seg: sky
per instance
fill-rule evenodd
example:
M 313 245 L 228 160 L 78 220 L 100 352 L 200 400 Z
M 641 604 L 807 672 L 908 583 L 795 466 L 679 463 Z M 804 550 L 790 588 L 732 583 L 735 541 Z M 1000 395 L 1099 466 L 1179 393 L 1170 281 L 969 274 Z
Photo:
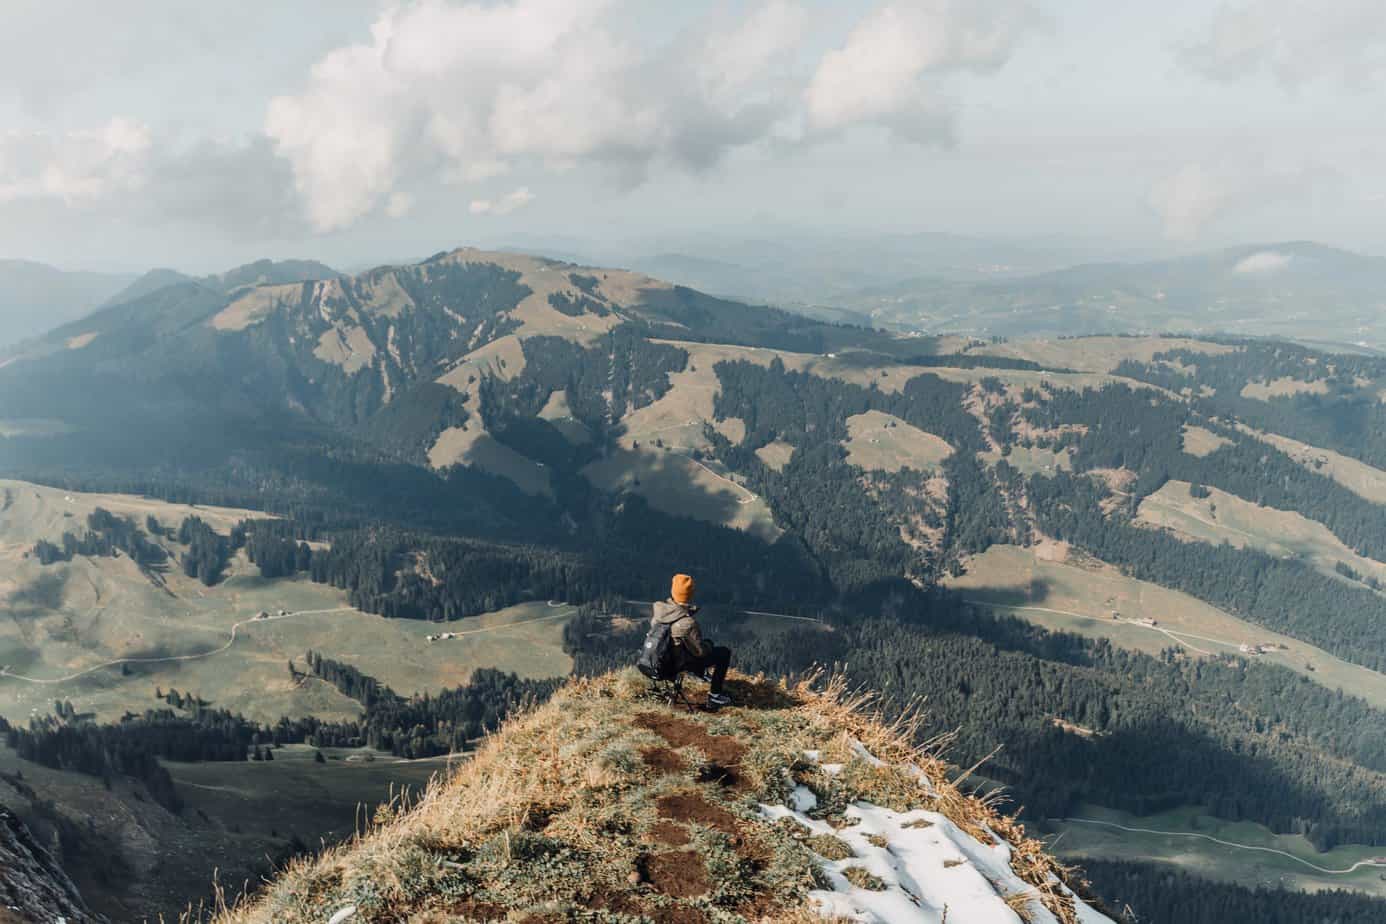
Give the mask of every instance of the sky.
M 348 267 L 423 256 L 459 245 L 534 241 L 642 251 L 687 235 L 864 235 L 932 231 L 1021 239 L 1074 241 L 1115 254 L 1183 252 L 1235 243 L 1308 239 L 1386 255 L 1386 5 L 1376 0 L 1163 0 L 976 0 L 673 2 L 662 0 L 422 0 L 418 2 L 211 0 L 6 0 L 0 38 L 0 255 L 76 268 L 137 269 L 160 265 L 204 273 L 263 256 L 313 258 Z

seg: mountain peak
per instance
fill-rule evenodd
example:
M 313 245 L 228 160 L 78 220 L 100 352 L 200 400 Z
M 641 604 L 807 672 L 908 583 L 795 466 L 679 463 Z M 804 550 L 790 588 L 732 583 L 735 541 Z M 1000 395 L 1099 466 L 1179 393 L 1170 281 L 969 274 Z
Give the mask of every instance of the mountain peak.
M 737 706 L 715 713 L 683 711 L 652 695 L 644 678 L 630 671 L 570 682 L 549 703 L 506 725 L 448 777 L 436 781 L 413 806 L 377 813 L 375 827 L 354 842 L 287 871 L 254 902 L 226 915 L 222 922 L 566 920 L 595 911 L 659 921 L 807 921 L 820 917 L 897 922 L 981 921 L 1092 924 L 1109 920 L 1076 897 L 1062 879 L 1066 872 L 1012 819 L 953 786 L 936 754 L 910 746 L 912 726 L 882 724 L 865 698 L 848 696 L 837 681 L 818 691 L 736 676 L 728 685 Z

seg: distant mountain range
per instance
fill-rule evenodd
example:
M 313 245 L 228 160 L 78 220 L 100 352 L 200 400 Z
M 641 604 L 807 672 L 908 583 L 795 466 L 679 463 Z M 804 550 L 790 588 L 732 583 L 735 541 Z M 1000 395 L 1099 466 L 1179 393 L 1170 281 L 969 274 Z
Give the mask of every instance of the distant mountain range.
M 1252 336 L 1274 336 L 1346 346 L 1386 349 L 1386 258 L 1362 255 L 1306 241 L 1244 246 L 1168 260 L 1132 263 L 1094 263 L 1012 278 L 968 282 L 932 275 L 862 289 L 844 296 L 841 303 L 883 325 L 942 333 L 1012 336 L 1174 331 Z
M 41 263 L 17 260 L 0 260 L 0 348 L 28 339 L 85 314 L 134 281 L 135 275 L 64 271 Z
M 1002 241 L 940 233 L 866 236 L 759 238 L 694 238 L 654 242 L 654 252 L 633 255 L 629 248 L 596 248 L 596 253 L 580 256 L 573 241 L 529 249 L 568 262 L 622 267 L 730 299 L 779 306 L 821 321 L 927 333 L 1014 337 L 1175 331 L 1242 336 L 1278 336 L 1342 348 L 1386 350 L 1386 259 L 1301 241 L 1246 245 L 1171 259 L 1091 262 L 1089 253 L 1073 245 Z M 0 348 L 23 341 L 104 306 L 133 301 L 170 285 L 189 282 L 225 294 L 247 285 L 273 285 L 338 278 L 344 274 L 315 260 L 260 261 L 199 278 L 170 269 L 154 269 L 140 276 L 67 272 L 35 263 L 0 261 Z
M 308 260 L 289 260 L 277 261 L 263 259 L 217 274 L 195 277 L 168 268 L 157 268 L 143 274 L 102 304 L 113 305 L 132 301 L 166 287 L 182 283 L 193 283 L 227 293 L 244 286 L 285 284 L 329 279 L 341 276 L 340 272 L 320 262 Z
M 99 307 L 131 301 L 171 285 L 189 282 L 227 292 L 248 285 L 287 283 L 331 278 L 340 275 L 336 270 L 315 261 L 288 260 L 276 261 L 264 259 L 217 274 L 201 277 L 193 277 L 171 269 L 155 269 L 138 276 L 132 273 L 104 273 L 67 271 L 41 263 L 15 260 L 0 260 L 0 348 L 19 343 L 89 314 Z

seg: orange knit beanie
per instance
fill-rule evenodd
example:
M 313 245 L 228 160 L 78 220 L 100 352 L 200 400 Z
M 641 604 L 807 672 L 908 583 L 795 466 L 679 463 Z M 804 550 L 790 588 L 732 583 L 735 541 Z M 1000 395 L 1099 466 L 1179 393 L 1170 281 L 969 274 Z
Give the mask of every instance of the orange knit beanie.
M 677 574 L 672 578 L 671 595 L 672 599 L 677 603 L 686 605 L 692 602 L 695 589 L 695 583 L 692 577 L 686 574 Z

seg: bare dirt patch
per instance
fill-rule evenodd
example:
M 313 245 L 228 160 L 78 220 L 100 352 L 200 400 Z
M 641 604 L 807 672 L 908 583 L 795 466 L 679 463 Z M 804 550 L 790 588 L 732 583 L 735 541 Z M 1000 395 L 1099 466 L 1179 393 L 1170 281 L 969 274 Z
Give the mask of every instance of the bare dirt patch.
M 685 761 L 680 755 L 666 747 L 647 747 L 640 750 L 642 759 L 648 767 L 662 773 L 675 773 L 688 769 Z
M 508 913 L 507 909 L 499 905 L 473 899 L 466 899 L 448 907 L 447 912 L 463 920 L 488 922 L 504 920 Z
M 666 819 L 658 822 L 652 826 L 649 833 L 652 840 L 656 843 L 671 847 L 679 847 L 688 845 L 691 841 L 691 835 L 684 825 Z
M 692 898 L 706 894 L 712 887 L 701 855 L 692 851 L 677 851 L 657 854 L 649 858 L 647 865 L 648 878 L 654 890 L 676 898 Z
M 705 768 L 702 777 L 739 788 L 745 784 L 737 772 L 748 748 L 734 737 L 710 735 L 704 727 L 695 721 L 681 718 L 672 714 L 646 712 L 636 716 L 632 724 L 653 732 L 661 737 L 673 748 L 697 747 L 710 761 L 710 766 Z
M 698 792 L 690 791 L 670 794 L 660 797 L 656 804 L 660 816 L 665 819 L 699 824 L 716 829 L 728 834 L 736 834 L 736 818 L 722 807 L 711 804 Z

